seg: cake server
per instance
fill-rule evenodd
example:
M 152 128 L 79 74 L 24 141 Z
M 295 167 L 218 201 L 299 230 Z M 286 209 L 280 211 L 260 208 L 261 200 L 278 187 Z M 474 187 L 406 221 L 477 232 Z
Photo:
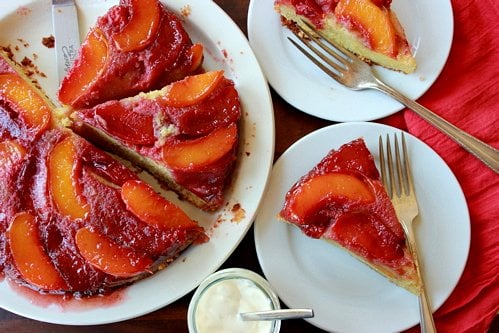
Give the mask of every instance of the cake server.
M 80 46 L 80 41 L 78 21 L 76 5 L 74 0 L 52 0 L 52 13 L 55 42 L 57 69 L 59 83 L 64 78 L 71 66 L 78 53 L 78 50 Z

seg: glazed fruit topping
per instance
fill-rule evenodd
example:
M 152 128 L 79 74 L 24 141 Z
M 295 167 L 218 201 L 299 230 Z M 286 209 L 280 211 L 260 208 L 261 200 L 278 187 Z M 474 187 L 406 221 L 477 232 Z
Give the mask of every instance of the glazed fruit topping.
M 69 73 L 62 81 L 58 94 L 59 101 L 64 104 L 76 107 L 84 106 L 85 101 L 83 99 L 86 93 L 91 90 L 94 84 L 98 81 L 100 76 L 103 72 L 109 62 L 108 49 L 108 40 L 100 29 L 95 28 L 90 31 L 80 49 L 79 57 L 75 62 Z
M 131 180 L 123 184 L 121 191 L 121 196 L 126 205 L 127 209 L 140 219 L 148 224 L 164 230 L 170 229 L 192 227 L 197 227 L 197 223 L 193 221 L 178 207 L 154 191 L 150 186 L 143 182 L 138 180 Z
M 390 10 L 386 8 L 378 6 L 369 0 L 340 0 L 335 10 L 336 17 L 360 33 L 364 38 L 373 50 L 392 56 L 396 56 L 396 31 L 391 20 Z
M 27 129 L 33 131 L 35 136 L 49 126 L 51 118 L 51 109 L 43 99 L 17 74 L 9 73 L 11 74 L 0 74 L 0 99 L 4 99 L 11 107 L 13 112 L 16 112 L 21 119 L 21 122 L 27 126 Z M 11 118 L 17 118 L 14 114 Z
M 14 263 L 23 279 L 35 286 L 43 290 L 64 290 L 67 288 L 64 281 L 52 263 L 49 257 L 43 248 L 38 231 L 38 225 L 34 216 L 28 213 L 19 213 L 13 219 L 8 230 L 8 240 Z
M 51 151 L 48 158 L 48 182 L 49 192 L 56 208 L 62 215 L 68 216 L 73 219 L 84 218 L 89 211 L 89 209 L 82 195 L 82 189 L 78 177 L 81 165 L 77 163 L 78 158 L 72 138 L 69 136 L 59 142 Z
M 170 167 L 176 169 L 184 169 L 184 170 L 200 168 L 208 166 L 224 157 L 233 150 L 237 142 L 238 136 L 236 123 L 216 130 L 205 136 L 191 140 L 187 140 L 178 142 L 175 140 L 171 140 L 165 143 L 162 154 L 164 162 Z
M 198 103 L 210 94 L 217 87 L 224 77 L 223 75 L 223 71 L 212 71 L 201 74 L 190 76 L 180 81 L 178 81 L 168 86 L 163 99 L 163 103 L 167 106 L 180 107 L 186 107 Z
M 136 111 L 133 107 L 124 105 L 118 101 L 110 101 L 94 108 L 94 116 L 101 128 L 108 132 L 110 134 L 131 144 L 142 145 L 152 145 L 156 141 L 156 137 L 154 133 L 153 116 L 150 114 Z
M 149 266 L 153 263 L 152 259 L 143 254 L 138 253 L 132 249 L 116 243 L 104 235 L 88 227 L 79 229 L 76 233 L 75 238 L 76 244 L 82 256 L 95 267 L 108 274 L 119 277 L 131 277 L 146 271 Z
M 113 39 L 120 51 L 124 52 L 140 50 L 147 46 L 155 37 L 160 23 L 160 18 L 161 10 L 157 0 L 129 0 L 130 6 L 130 21 L 125 26 L 123 30 L 113 36 Z

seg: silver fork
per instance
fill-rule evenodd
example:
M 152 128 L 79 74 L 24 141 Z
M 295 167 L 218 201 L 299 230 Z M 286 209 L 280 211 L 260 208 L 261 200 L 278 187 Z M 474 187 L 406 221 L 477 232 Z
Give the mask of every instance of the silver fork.
M 387 85 L 374 75 L 369 65 L 341 46 L 326 37 L 307 22 L 303 21 L 298 26 L 302 33 L 292 31 L 307 47 L 308 51 L 294 40 L 288 37 L 291 42 L 306 56 L 331 77 L 348 88 L 355 90 L 373 89 L 383 92 L 397 100 L 452 139 L 494 171 L 499 174 L 499 150 L 483 142 L 458 128 L 415 101 L 405 96 L 395 89 Z M 322 60 L 318 60 L 312 53 Z
M 385 154 L 382 136 L 379 137 L 379 156 L 382 181 L 390 197 L 396 212 L 398 218 L 405 232 L 409 249 L 414 259 L 417 274 L 421 282 L 421 286 L 418 297 L 421 322 L 420 324 L 422 332 L 436 332 L 431 309 L 424 282 L 419 261 L 416 240 L 413 225 L 413 221 L 419 214 L 418 205 L 414 188 L 414 184 L 407 151 L 407 147 L 404 135 L 402 131 L 402 159 L 401 156 L 397 137 L 394 133 L 395 161 L 393 161 L 390 140 L 388 133 L 386 137 L 386 153 L 387 157 L 385 162 Z

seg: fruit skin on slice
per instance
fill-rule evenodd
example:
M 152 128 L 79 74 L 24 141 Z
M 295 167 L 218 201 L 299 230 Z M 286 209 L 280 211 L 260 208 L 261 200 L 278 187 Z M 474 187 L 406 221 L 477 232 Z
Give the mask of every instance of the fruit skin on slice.
M 190 170 L 207 167 L 224 157 L 232 151 L 237 144 L 238 136 L 236 123 L 230 125 L 216 130 L 205 136 L 191 140 L 176 142 L 174 141 L 166 143 L 163 148 L 163 161 L 171 168 L 179 170 Z
M 7 102 L 11 106 L 13 111 L 18 114 L 22 122 L 21 127 L 26 126 L 27 130 L 32 131 L 35 136 L 42 132 L 45 129 L 49 127 L 51 120 L 51 108 L 38 93 L 34 91 L 32 87 L 22 79 L 19 75 L 12 73 L 6 73 L 4 74 L 0 74 L 0 101 L 3 100 Z
M 78 181 L 78 176 L 81 166 L 77 161 L 76 148 L 75 148 L 72 136 L 67 136 L 55 145 L 49 155 L 47 163 L 48 173 L 48 189 L 55 207 L 62 215 L 67 216 L 73 219 L 82 219 L 88 214 L 89 208 L 82 195 L 82 188 Z
M 67 290 L 67 285 L 52 263 L 50 258 L 43 248 L 38 231 L 36 219 L 33 215 L 24 212 L 16 215 L 10 225 L 8 231 L 8 241 L 14 264 L 17 268 L 23 279 L 42 290 L 57 291 Z
M 287 194 L 285 210 L 287 210 L 290 218 L 297 221 L 301 221 L 307 218 L 310 211 L 314 211 L 326 201 L 331 202 L 337 201 L 344 204 L 349 202 L 355 204 L 366 204 L 374 202 L 375 198 L 374 194 L 368 183 L 361 177 L 350 174 L 336 173 L 331 173 L 313 177 L 301 183 Z
M 132 277 L 144 272 L 150 267 L 153 262 L 152 259 L 131 249 L 118 244 L 99 232 L 94 230 L 89 227 L 80 228 L 76 233 L 75 238 L 76 245 L 82 256 L 96 268 L 108 274 L 122 278 Z
M 341 21 L 346 23 L 351 26 L 356 30 L 367 40 L 370 47 L 374 50 L 392 57 L 397 56 L 397 37 L 396 30 L 391 20 L 390 10 L 386 8 L 378 6 L 370 0 L 340 0 L 335 9 L 335 16 Z
M 153 122 L 154 122 L 153 115 L 138 112 L 132 107 L 127 106 L 119 101 L 110 101 L 99 105 L 88 111 L 93 111 L 94 118 L 100 127 L 112 135 L 130 144 L 139 145 L 151 145 L 155 143 L 156 139 Z
M 211 94 L 224 78 L 223 71 L 219 70 L 220 71 L 212 71 L 201 74 L 186 77 L 185 79 L 173 83 L 165 88 L 164 96 L 162 102 L 165 106 L 180 107 L 185 107 L 198 103 L 207 96 Z
M 155 192 L 150 186 L 143 182 L 138 180 L 131 180 L 124 183 L 121 190 L 121 196 L 126 205 L 127 209 L 140 219 L 150 225 L 155 226 L 163 230 L 181 228 L 198 227 L 197 223 L 192 220 L 178 207 Z
M 136 51 L 144 48 L 154 40 L 156 34 L 159 26 L 161 10 L 157 0 L 128 0 L 130 11 L 130 20 L 123 29 L 112 37 L 118 49 L 123 52 Z
M 64 78 L 58 92 L 58 98 L 61 103 L 75 107 L 80 107 L 85 105 L 88 91 L 90 91 L 106 68 L 109 61 L 108 48 L 108 42 L 103 32 L 99 28 L 94 28 L 88 34 L 80 49 L 78 57 L 68 73 Z

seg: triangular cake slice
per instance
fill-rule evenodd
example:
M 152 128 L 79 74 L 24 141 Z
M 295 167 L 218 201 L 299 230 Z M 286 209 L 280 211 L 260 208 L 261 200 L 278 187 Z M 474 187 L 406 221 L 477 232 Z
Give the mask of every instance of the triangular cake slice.
M 86 138 L 148 171 L 175 191 L 183 198 L 203 209 L 209 211 L 219 209 L 223 203 L 223 192 L 230 179 L 237 155 L 238 139 L 238 123 L 241 113 L 239 98 L 232 81 L 224 77 L 223 71 L 212 71 L 201 74 L 190 76 L 158 90 L 119 100 L 111 100 L 91 108 L 74 111 L 71 115 L 73 130 Z
M 193 73 L 200 67 L 203 59 L 203 48 L 201 44 L 193 45 L 179 18 L 158 0 L 120 0 L 120 4 L 110 8 L 105 15 L 99 17 L 95 25 L 91 28 L 81 46 L 77 58 L 62 82 L 58 92 L 58 98 L 61 103 L 76 108 L 90 107 L 108 100 L 132 96 L 140 92 L 160 88 L 167 84 Z
M 396 284 L 414 293 L 419 295 L 420 281 L 416 273 L 414 262 L 407 245 L 405 234 L 398 220 L 390 200 L 382 184 L 372 156 L 361 138 L 341 146 L 338 150 L 332 150 L 311 170 L 294 184 L 286 195 L 284 205 L 279 215 L 281 219 L 298 227 L 309 237 L 325 240 L 345 250 Z
M 204 230 L 178 207 L 155 192 L 152 187 L 141 181 L 136 174 L 119 162 L 60 124 L 53 113 L 53 106 L 35 86 L 2 54 L 0 60 L 0 180 L 0 275 L 43 293 L 86 295 L 106 293 L 113 288 L 145 277 L 166 266 L 191 244 L 208 240 Z
M 416 68 L 416 62 L 413 56 L 403 28 L 396 15 L 391 8 L 391 0 L 275 0 L 275 10 L 283 17 L 283 23 L 293 29 L 294 24 L 303 25 L 305 21 L 311 24 L 329 38 L 335 41 L 358 56 L 366 61 L 374 63 L 390 69 L 408 73 L 414 72 Z

